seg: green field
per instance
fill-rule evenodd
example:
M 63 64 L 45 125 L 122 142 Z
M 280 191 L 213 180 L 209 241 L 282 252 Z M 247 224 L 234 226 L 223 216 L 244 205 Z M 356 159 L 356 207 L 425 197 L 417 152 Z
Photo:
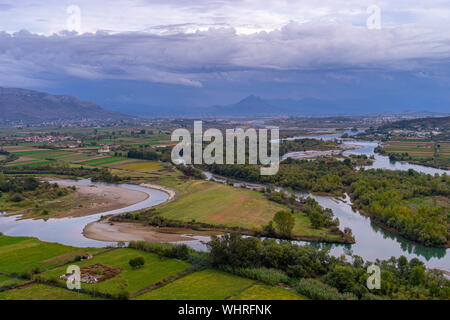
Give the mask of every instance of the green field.
M 66 289 L 46 285 L 42 284 L 35 284 L 19 289 L 14 289 L 6 291 L 0 292 L 0 300 L 96 300 L 96 299 L 86 294 L 80 293 Z
M 268 200 L 259 192 L 246 189 L 237 188 L 214 182 L 197 180 L 185 182 L 177 200 L 158 207 L 161 216 L 169 219 L 188 222 L 194 221 L 216 225 L 223 225 L 231 227 L 240 227 L 251 230 L 260 229 L 271 221 L 276 212 L 282 210 L 286 209 L 286 207 L 277 203 Z M 312 228 L 309 218 L 304 213 L 297 213 L 295 216 L 295 223 L 293 234 L 300 236 L 321 236 L 326 230 Z
M 101 249 L 84 249 L 39 241 L 33 238 L 0 236 L 0 272 L 12 274 L 30 270 L 37 266 L 41 268 L 42 273 L 30 274 L 31 280 L 20 279 L 5 275 L 0 275 L 0 300 L 77 300 L 92 299 L 108 293 L 113 297 L 117 297 L 119 293 L 127 292 L 131 298 L 142 300 L 151 300 L 206 299 L 210 300 L 237 299 L 254 299 L 258 300 L 273 299 L 287 299 L 296 300 L 304 298 L 291 291 L 280 287 L 273 287 L 261 284 L 256 281 L 219 271 L 209 269 L 201 271 L 190 270 L 191 265 L 184 261 L 166 258 L 150 253 L 129 248 Z M 109 279 L 95 284 L 81 283 L 82 293 L 65 289 L 65 280 L 58 277 L 66 273 L 67 266 L 74 264 L 82 267 L 97 264 L 119 267 L 121 272 Z M 134 270 L 129 264 L 129 260 L 139 256 L 144 258 L 145 266 Z M 83 254 L 87 252 L 93 253 L 94 257 L 85 261 L 74 262 L 75 255 Z
M 59 149 L 42 149 L 38 148 L 22 146 L 13 146 L 9 147 L 5 147 L 5 149 L 14 154 L 20 157 L 15 161 L 8 164 L 8 166 L 14 166 L 27 165 L 32 166 L 45 164 L 52 163 L 56 161 L 64 161 L 68 163 L 83 160 L 89 160 L 93 158 L 89 154 Z
M 126 160 L 127 160 L 127 158 L 119 157 L 106 157 L 97 159 L 92 160 L 82 161 L 76 162 L 82 165 L 86 165 L 97 166 L 119 162 Z
M 97 154 L 92 155 L 92 150 L 87 150 L 84 152 L 66 149 L 42 149 L 30 147 L 12 146 L 14 147 L 5 147 L 5 149 L 20 157 L 19 159 L 8 164 L 10 166 L 14 166 L 27 165 L 32 166 L 46 164 L 58 161 L 64 161 L 68 163 L 77 164 L 88 166 L 98 166 L 126 160 L 128 158 L 119 157 L 96 155 Z
M 173 168 L 168 164 L 164 163 L 145 160 L 133 159 L 128 159 L 123 161 L 102 165 L 105 167 L 110 168 L 113 173 L 119 176 L 123 176 L 141 180 L 155 182 L 159 184 L 172 187 L 178 184 L 185 183 L 177 178 L 183 175 L 177 170 Z
M 248 288 L 255 282 L 255 281 L 214 270 L 205 270 L 191 274 L 166 285 L 160 288 L 153 290 L 141 295 L 137 296 L 136 299 L 141 300 L 222 300 L 235 295 Z
M 16 278 L 14 278 L 2 275 L 0 275 L 0 292 L 4 290 L 1 289 L 5 288 L 14 287 L 18 285 L 20 285 L 28 281 L 25 280 Z
M 249 288 L 230 298 L 230 300 L 307 300 L 307 298 L 296 293 L 290 289 L 286 289 L 282 287 L 276 287 L 258 284 L 255 284 Z
M 11 274 L 14 273 L 29 273 L 35 269 L 46 270 L 55 267 L 73 259 L 77 256 L 87 253 L 95 253 L 105 249 L 81 248 L 77 248 L 54 243 L 40 241 L 36 238 L 20 237 L 13 237 L 0 236 L 0 272 Z
M 394 154 L 403 155 L 407 154 L 407 158 L 405 160 L 439 167 L 450 168 L 450 142 L 446 141 L 435 141 L 410 138 L 411 139 L 391 140 L 384 143 L 383 150 L 388 154 Z
M 107 144 L 119 144 L 142 145 L 148 145 L 165 144 L 170 142 L 170 135 L 153 135 L 151 136 L 146 136 L 142 137 L 136 136 L 125 136 L 113 138 L 105 139 L 106 138 L 100 139 L 91 139 L 85 140 L 86 143 Z
M 122 269 L 121 273 L 111 279 L 94 284 L 87 284 L 83 283 L 82 287 L 87 290 L 104 293 L 117 294 L 124 290 L 128 292 L 132 295 L 138 291 L 166 278 L 176 275 L 187 268 L 189 264 L 183 261 L 172 259 L 161 259 L 156 255 L 149 253 L 127 248 L 113 250 L 100 254 L 89 260 L 81 262 L 75 264 L 81 267 L 98 263 L 118 267 Z M 65 283 L 65 282 L 57 277 L 66 273 L 66 267 L 60 267 L 39 275 L 44 279 Z M 130 259 L 138 257 L 141 256 L 145 259 L 145 264 L 142 268 L 134 270 L 128 263 Z

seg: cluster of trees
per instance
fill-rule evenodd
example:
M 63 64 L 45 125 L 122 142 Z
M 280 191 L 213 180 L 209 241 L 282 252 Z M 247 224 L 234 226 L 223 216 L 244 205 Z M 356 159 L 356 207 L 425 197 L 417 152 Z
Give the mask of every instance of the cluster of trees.
M 204 179 L 206 178 L 202 171 L 193 167 L 194 166 L 188 166 L 181 164 L 179 165 L 177 165 L 176 168 L 180 171 L 186 176 L 191 177 L 198 179 Z
M 365 166 L 372 165 L 375 158 L 374 155 L 369 156 L 371 157 L 367 157 L 367 155 L 363 154 L 355 155 L 357 154 L 351 154 L 350 153 L 349 158 L 351 162 L 354 166 Z M 346 161 L 347 161 L 347 159 L 343 160 Z
M 342 195 L 345 191 L 346 187 L 350 185 L 352 182 L 357 180 L 357 173 L 354 169 L 350 161 L 344 162 L 331 158 L 320 158 L 315 161 L 300 160 L 289 158 L 280 164 L 279 172 L 275 175 L 260 175 L 259 167 L 255 165 L 219 165 L 215 164 L 206 166 L 209 171 L 215 174 L 247 181 L 252 182 L 270 184 L 284 187 L 299 191 L 308 191 L 332 194 L 335 195 Z
M 171 148 L 169 147 L 160 147 L 155 149 L 149 150 L 141 149 L 143 150 L 129 150 L 126 154 L 127 158 L 141 159 L 155 161 L 171 162 Z M 114 154 L 117 156 L 118 154 L 119 153 Z
M 345 228 L 343 233 L 339 228 L 339 219 L 333 215 L 332 209 L 324 208 L 314 199 L 310 197 L 304 198 L 298 198 L 292 193 L 290 197 L 284 191 L 275 191 L 271 188 L 266 188 L 263 192 L 267 199 L 287 206 L 291 211 L 292 218 L 293 216 L 298 211 L 305 213 L 311 221 L 312 227 L 317 229 L 326 228 L 333 234 L 338 234 L 342 236 L 351 243 L 354 243 L 354 238 L 350 228 Z M 275 219 L 263 227 L 263 236 L 282 238 L 289 238 L 288 234 L 281 234 L 274 225 Z
M 269 225 L 272 229 L 273 224 L 275 224 L 275 227 L 273 231 L 271 229 L 271 233 L 273 233 L 277 234 L 282 237 L 287 238 L 289 238 L 295 225 L 295 219 L 292 213 L 288 211 L 278 211 L 274 216 L 274 217 L 272 221 Z
M 141 159 L 150 160 L 159 160 L 160 158 L 160 154 L 159 154 L 155 151 L 144 151 L 130 150 L 132 151 L 128 151 L 127 156 L 129 158 Z
M 314 228 L 330 227 L 332 226 L 339 227 L 339 221 L 337 218 L 333 218 L 333 213 L 331 209 L 327 208 L 324 209 L 316 200 L 308 196 L 302 203 L 302 211 L 306 213 L 310 220 Z
M 129 264 L 133 269 L 137 269 L 143 267 L 145 265 L 145 261 L 143 257 L 139 256 L 140 257 L 133 258 L 129 260 Z
M 432 246 L 439 245 L 447 245 L 450 233 L 449 206 L 439 206 L 432 202 L 439 196 L 448 199 L 450 195 L 450 179 L 446 174 L 433 176 L 418 173 L 412 170 L 406 171 L 373 170 L 360 171 L 358 180 L 352 183 L 350 190 L 350 195 L 357 207 L 371 214 L 373 218 L 396 230 L 407 238 Z
M 18 193 L 22 193 L 25 191 L 33 191 L 37 189 L 40 184 L 38 180 L 33 177 L 14 177 L 5 175 L 0 172 L 0 191 L 4 193 L 10 193 L 8 192 Z
M 280 164 L 278 174 L 271 176 L 260 176 L 258 166 L 244 165 L 211 165 L 206 168 L 213 173 L 246 181 L 275 185 L 295 190 L 331 194 L 341 196 L 347 191 L 355 203 L 356 207 L 371 214 L 372 218 L 395 230 L 409 239 L 432 246 L 447 246 L 449 239 L 450 231 L 449 210 L 448 205 L 438 206 L 433 203 L 429 204 L 425 201 L 419 206 L 409 203 L 417 198 L 433 201 L 438 197 L 449 198 L 450 192 L 450 180 L 446 174 L 433 176 L 419 173 L 412 170 L 407 171 L 375 170 L 355 170 L 350 161 L 341 161 L 331 158 L 322 158 L 315 161 L 288 159 Z M 311 203 L 301 210 L 308 213 L 313 224 L 318 227 L 333 224 L 329 213 Z
M 439 157 L 439 143 L 435 148 L 434 156 L 428 157 L 413 157 L 407 152 L 398 153 L 394 152 L 388 152 L 383 148 L 379 146 L 375 148 L 375 152 L 376 152 L 382 155 L 387 155 L 392 162 L 399 161 L 406 161 L 412 163 L 416 163 L 428 166 L 447 169 L 450 168 L 450 160 L 446 157 Z
M 217 267 L 223 265 L 230 266 L 234 268 L 256 268 L 261 267 L 277 269 L 285 272 L 290 276 L 295 278 L 310 277 L 317 277 L 327 273 L 336 259 L 328 254 L 328 250 L 324 248 L 320 249 L 313 248 L 312 246 L 300 246 L 294 245 L 287 241 L 283 241 L 278 243 L 273 239 L 262 240 L 258 238 L 252 237 L 244 238 L 235 233 L 231 233 L 218 237 L 213 236 L 207 245 L 209 249 L 209 258 L 212 265 Z
M 184 244 L 178 244 L 176 245 L 168 243 L 147 242 L 141 241 L 130 241 L 128 247 L 143 251 L 148 252 L 154 253 L 161 257 L 173 258 L 175 259 L 188 260 L 190 256 L 197 253 L 191 249 Z
M 68 188 L 61 188 L 56 184 L 51 184 L 47 182 L 40 182 L 33 177 L 19 177 L 7 176 L 0 172 L 0 199 L 5 196 L 7 196 L 6 201 L 19 203 L 27 198 L 44 196 L 48 198 L 54 199 L 68 194 L 69 192 Z M 44 215 L 47 211 L 43 211 Z
M 58 162 L 56 163 L 52 163 L 35 166 L 26 166 L 28 165 L 10 167 L 6 166 L 0 168 L 2 172 L 10 174 L 49 174 L 70 176 L 77 177 L 90 177 L 94 181 L 100 181 L 110 183 L 116 183 L 124 180 L 118 176 L 111 173 L 109 169 L 105 168 L 86 168 L 82 166 L 80 167 L 70 167 L 67 163 Z
M 90 179 L 95 182 L 98 181 L 109 183 L 117 183 L 123 180 L 118 176 L 111 173 L 109 169 L 105 168 L 101 168 L 97 171 L 92 172 L 88 175 L 92 178 Z
M 18 159 L 18 156 L 14 154 L 4 150 L 0 150 L 0 155 L 1 155 L 5 156 L 5 159 L 1 160 L 0 161 L 0 165 L 3 165 L 7 163 L 15 160 Z
M 373 263 L 365 262 L 360 256 L 353 256 L 352 262 L 348 262 L 343 258 L 338 258 L 331 256 L 327 248 L 315 248 L 309 245 L 299 246 L 286 241 L 277 242 L 272 239 L 261 240 L 257 238 L 243 238 L 236 234 L 228 234 L 221 237 L 213 237 L 208 244 L 209 249 L 208 258 L 210 263 L 215 267 L 263 281 L 278 283 L 277 281 L 292 285 L 300 292 L 318 299 L 334 298 L 339 299 L 373 299 L 378 297 L 398 299 L 450 299 L 450 281 L 446 279 L 441 271 L 427 269 L 421 261 L 415 258 L 409 261 L 403 256 L 397 259 L 393 257 L 388 260 L 374 262 L 381 268 L 381 289 L 368 290 L 366 285 L 368 277 L 367 267 Z

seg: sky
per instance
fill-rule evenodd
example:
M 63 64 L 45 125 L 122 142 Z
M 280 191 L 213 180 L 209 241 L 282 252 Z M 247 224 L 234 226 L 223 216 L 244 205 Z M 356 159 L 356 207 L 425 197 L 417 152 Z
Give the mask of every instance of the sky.
M 29 88 L 60 94 L 72 94 L 98 103 L 105 107 L 124 110 L 135 107 L 193 107 L 231 104 L 251 94 L 270 99 L 287 99 L 358 100 L 371 106 L 370 111 L 409 110 L 450 111 L 450 1 L 434 0 L 425 1 L 285 0 L 152 0 L 66 1 L 0 0 L 0 86 Z

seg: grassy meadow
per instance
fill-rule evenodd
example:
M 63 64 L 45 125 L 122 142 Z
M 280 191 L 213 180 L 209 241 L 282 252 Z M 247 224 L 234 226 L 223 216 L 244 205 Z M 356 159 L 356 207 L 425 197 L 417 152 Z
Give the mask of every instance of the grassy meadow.
M 435 141 L 413 138 L 409 138 L 407 139 L 403 139 L 391 140 L 384 143 L 383 149 L 386 153 L 390 154 L 390 153 L 402 155 L 407 153 L 411 161 L 434 166 L 450 168 L 450 141 Z
M 143 300 L 223 300 L 235 295 L 248 288 L 255 282 L 252 280 L 213 270 L 205 270 L 193 273 L 164 286 L 136 297 L 136 299 Z
M 127 292 L 129 297 L 138 300 L 173 300 L 186 299 L 190 300 L 199 299 L 219 300 L 230 299 L 247 299 L 264 300 L 268 299 L 287 300 L 298 300 L 304 298 L 284 288 L 265 285 L 257 281 L 215 270 L 208 269 L 197 271 L 187 262 L 181 260 L 163 257 L 155 254 L 129 248 L 115 248 L 105 249 L 77 248 L 39 241 L 33 238 L 0 236 L 0 300 L 89 300 L 101 298 L 115 298 L 122 292 Z M 120 272 L 111 278 L 94 284 L 90 283 L 82 283 L 80 291 L 73 291 L 65 288 L 65 280 L 58 278 L 65 273 L 68 266 L 74 264 L 82 267 L 100 264 L 120 268 Z M 144 267 L 132 268 L 129 264 L 130 258 L 143 257 L 145 261 Z M 92 258 L 84 261 L 76 261 L 75 257 L 87 253 L 95 254 Z
M 236 295 L 231 297 L 230 300 L 307 300 L 307 298 L 298 294 L 292 290 L 281 287 L 277 287 L 259 284 L 255 284 Z
M 98 298 L 95 298 L 86 294 L 80 293 L 76 291 L 73 291 L 62 288 L 41 284 L 32 284 L 21 288 L 19 288 L 0 292 L 0 300 L 98 300 Z
M 36 238 L 22 237 L 9 237 L 0 235 L 0 273 L 9 274 L 29 274 L 36 272 L 50 269 L 72 260 L 76 257 L 87 253 L 94 254 L 106 249 L 88 248 L 77 248 L 54 243 L 40 241 Z
M 97 256 L 92 259 L 74 264 L 81 267 L 99 263 L 108 265 L 118 267 L 122 270 L 118 275 L 111 279 L 94 284 L 82 284 L 85 289 L 94 292 L 109 294 L 119 294 L 122 290 L 126 290 L 132 295 L 141 290 L 168 277 L 174 276 L 183 271 L 191 265 L 183 261 L 172 259 L 160 259 L 157 255 L 126 248 L 112 250 Z M 46 272 L 40 275 L 43 279 L 55 281 L 63 284 L 66 282 L 57 277 L 65 273 L 66 267 L 61 267 Z M 135 258 L 141 256 L 145 261 L 144 267 L 136 270 L 132 269 L 128 263 L 130 259 Z
M 71 150 L 51 150 L 34 148 L 29 146 L 10 146 L 5 149 L 21 157 L 9 165 L 13 166 L 42 164 L 46 162 L 64 161 L 71 166 L 98 167 L 105 167 L 118 176 L 130 178 L 136 183 L 146 183 L 157 184 L 177 190 L 177 199 L 158 208 L 163 218 L 185 222 L 197 222 L 230 227 L 238 227 L 250 230 L 261 230 L 263 226 L 269 223 L 277 211 L 286 209 L 286 207 L 266 199 L 261 193 L 251 190 L 235 188 L 215 182 L 188 179 L 180 172 L 168 163 L 112 156 L 94 155 Z M 322 236 L 327 233 L 327 229 L 314 229 L 308 217 L 300 212 L 295 214 L 295 226 L 293 232 L 293 236 Z M 76 195 L 69 196 L 63 201 L 47 204 L 50 218 L 56 211 L 66 211 L 75 204 Z M 26 202 L 19 205 L 26 205 Z
M 286 210 L 285 206 L 268 200 L 259 192 L 242 188 L 237 188 L 210 181 L 190 180 L 178 185 L 172 186 L 178 190 L 178 200 L 157 207 L 157 211 L 160 212 L 161 216 L 168 219 L 187 222 L 199 222 L 216 225 L 221 225 L 229 227 L 239 227 L 251 230 L 260 230 L 262 227 L 270 222 L 277 211 Z M 309 218 L 304 213 L 296 213 L 293 235 L 304 236 L 321 236 L 326 230 L 312 228 Z

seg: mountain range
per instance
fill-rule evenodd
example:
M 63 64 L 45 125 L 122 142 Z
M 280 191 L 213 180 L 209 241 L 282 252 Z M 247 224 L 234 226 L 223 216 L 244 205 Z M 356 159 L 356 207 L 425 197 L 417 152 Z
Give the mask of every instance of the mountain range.
M 143 117 L 212 117 L 247 116 L 305 115 L 309 116 L 330 115 L 358 115 L 380 113 L 393 114 L 394 112 L 388 107 L 382 108 L 374 102 L 356 99 L 326 100 L 307 98 L 298 100 L 290 99 L 265 99 L 254 95 L 250 95 L 236 103 L 225 105 L 217 105 L 206 107 L 157 107 L 141 105 L 137 105 L 132 107 L 127 107 L 126 112 L 127 113 Z M 406 111 L 397 111 L 394 113 L 405 113 L 416 114 L 420 116 L 437 116 L 443 114 L 438 112 L 427 112 L 414 110 Z M 121 111 L 120 107 L 114 110 Z
M 131 119 L 133 117 L 105 109 L 95 103 L 83 100 L 70 95 L 54 95 L 47 93 L 24 89 L 14 88 L 4 88 L 0 87 L 0 123 L 18 122 L 29 123 L 50 121 L 63 120 L 80 120 L 84 119 L 93 120 L 114 120 Z
M 346 115 L 373 114 L 374 109 L 387 114 L 393 114 L 387 110 L 380 109 L 366 101 L 352 100 L 324 100 L 311 98 L 298 100 L 288 99 L 264 99 L 255 95 L 250 95 L 236 103 L 225 105 L 217 105 L 206 107 L 157 107 L 145 105 L 127 106 L 128 107 L 119 106 L 113 107 L 108 110 L 95 103 L 83 100 L 70 95 L 57 95 L 25 89 L 11 88 L 0 88 L 0 123 L 12 123 L 16 122 L 31 123 L 37 123 L 49 121 L 68 120 L 101 120 L 105 121 L 130 120 L 139 117 L 147 118 L 158 117 L 227 117 L 297 115 L 315 116 L 322 115 Z M 446 114 L 431 112 L 410 111 L 411 115 L 424 116 L 436 116 Z M 402 111 L 403 115 L 409 111 Z

